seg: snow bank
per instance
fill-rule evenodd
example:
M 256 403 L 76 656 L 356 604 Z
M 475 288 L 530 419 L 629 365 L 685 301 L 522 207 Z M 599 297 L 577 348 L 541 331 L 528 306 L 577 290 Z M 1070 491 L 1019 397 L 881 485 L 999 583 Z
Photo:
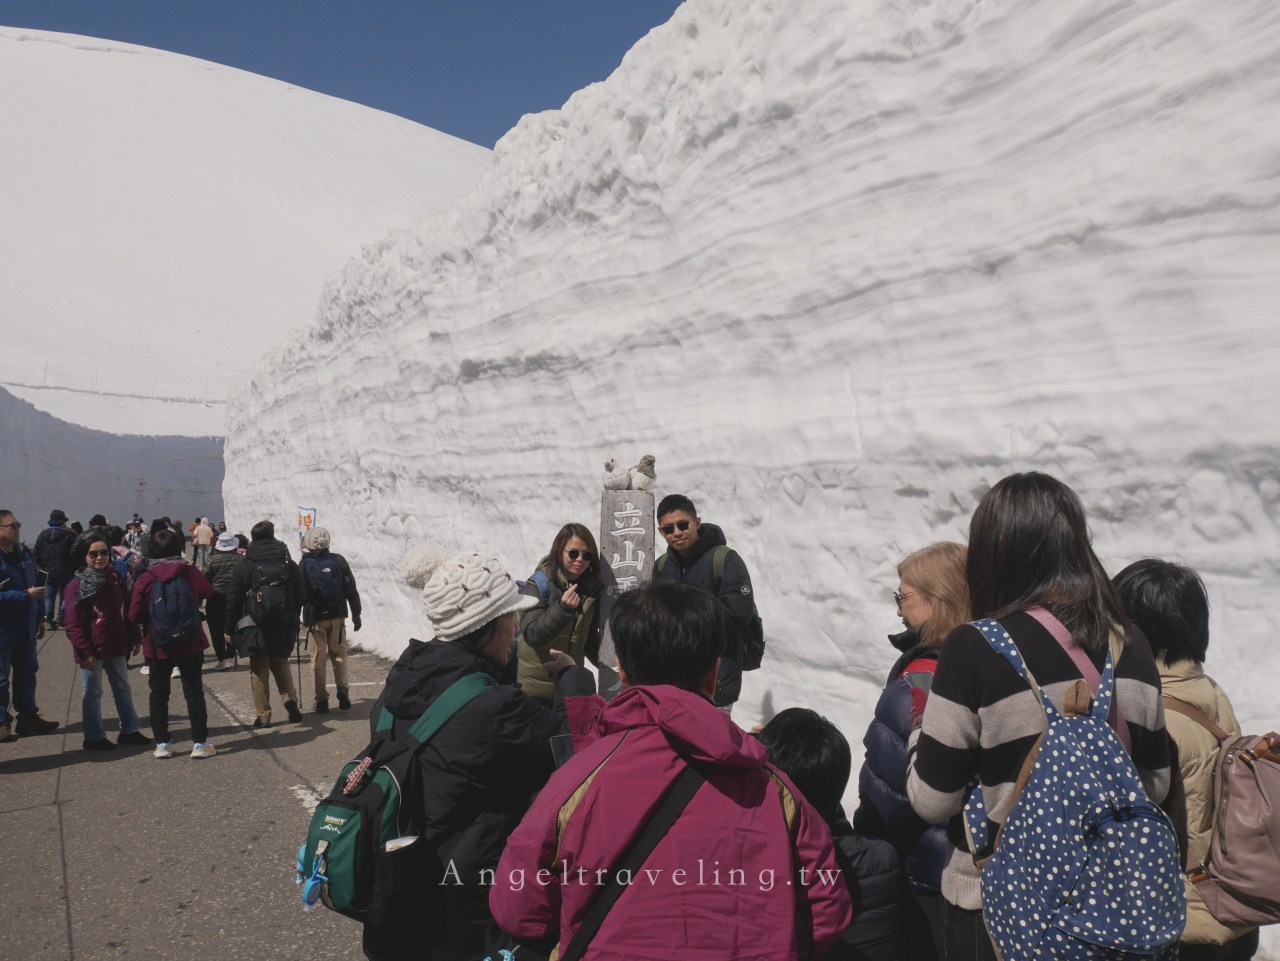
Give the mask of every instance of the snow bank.
M 229 402 L 227 501 L 233 512 L 287 515 L 295 504 L 314 504 L 361 577 L 368 608 L 362 637 L 389 654 L 428 628 L 394 571 L 405 548 L 423 539 L 495 549 L 518 569 L 532 569 L 562 521 L 597 517 L 599 466 L 604 455 L 657 454 L 658 492 L 685 491 L 748 559 L 771 646 L 766 669 L 748 677 L 740 721 L 796 703 L 818 706 L 858 740 L 890 659 L 896 560 L 936 538 L 964 538 L 976 499 L 1006 472 L 1037 467 L 1069 481 L 1088 505 L 1098 549 L 1113 570 L 1146 553 L 1183 559 L 1205 574 L 1215 607 L 1209 667 L 1230 689 L 1247 727 L 1275 721 L 1270 691 L 1253 670 L 1280 631 L 1276 398 L 1280 172 L 1280 9 L 1267 0 L 1223 6 L 1203 0 L 930 2 L 815 0 L 691 0 L 638 44 L 608 80 L 580 91 L 560 111 L 527 117 L 496 146 L 494 168 L 464 201 L 366 252 L 329 286 L 314 325 L 258 368 Z
M 246 72 L 167 52 L 110 41 L 0 26 L 0 116 L 4 117 L 5 147 L 0 153 L 0 180 L 5 186 L 0 235 L 0 326 L 21 333 L 0 356 L 0 382 L 16 390 L 29 385 L 219 402 L 234 377 L 313 316 L 324 280 L 369 242 L 443 208 L 472 188 L 491 162 L 491 151 L 394 116 Z M 104 410 L 92 396 L 23 392 L 35 405 L 85 426 L 103 426 L 106 412 L 120 417 L 104 425 L 120 433 L 166 434 L 175 427 L 148 414 L 172 412 L 161 404 Z M 196 417 L 175 429 L 192 437 L 208 431 L 211 419 Z
M 69 518 L 86 524 L 93 514 L 102 513 L 113 523 L 123 525 L 136 510 L 149 521 L 164 514 L 186 521 L 200 513 L 219 520 L 223 515 L 223 440 L 219 437 L 151 436 L 122 436 L 72 425 L 41 411 L 0 387 L 0 450 L 4 451 L 0 476 L 0 508 L 14 511 L 24 525 L 24 541 L 30 545 L 54 508 L 64 509 Z

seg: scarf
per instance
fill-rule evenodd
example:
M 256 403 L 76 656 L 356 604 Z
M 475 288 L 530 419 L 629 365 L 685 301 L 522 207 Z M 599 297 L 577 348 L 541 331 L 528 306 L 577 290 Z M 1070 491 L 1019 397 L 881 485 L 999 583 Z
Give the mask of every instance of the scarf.
M 86 567 L 77 571 L 74 576 L 79 585 L 77 603 L 89 603 L 99 594 L 106 585 L 108 574 L 112 569 L 108 568 L 101 571 Z

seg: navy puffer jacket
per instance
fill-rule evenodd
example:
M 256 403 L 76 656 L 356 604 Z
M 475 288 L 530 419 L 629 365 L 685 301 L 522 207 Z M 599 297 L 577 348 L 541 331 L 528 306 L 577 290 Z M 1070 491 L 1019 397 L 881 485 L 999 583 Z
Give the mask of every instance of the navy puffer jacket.
M 854 829 L 860 834 L 881 838 L 892 844 L 902 858 L 909 881 L 914 889 L 930 893 L 938 892 L 947 855 L 946 825 L 929 825 L 916 815 L 906 795 L 907 748 L 911 730 L 911 685 L 900 677 L 912 660 L 927 659 L 936 662 L 940 650 L 919 643 L 917 630 L 913 629 L 889 638 L 895 647 L 904 652 L 891 671 L 864 739 L 865 759 L 859 778 L 860 803 L 853 820 Z
M 824 957 L 828 961 L 900 961 L 907 956 L 905 934 L 906 917 L 905 904 L 908 894 L 907 882 L 898 854 L 887 841 L 855 834 L 848 820 L 842 816 L 829 824 L 839 864 L 844 875 L 854 907 L 854 920 L 841 939 Z

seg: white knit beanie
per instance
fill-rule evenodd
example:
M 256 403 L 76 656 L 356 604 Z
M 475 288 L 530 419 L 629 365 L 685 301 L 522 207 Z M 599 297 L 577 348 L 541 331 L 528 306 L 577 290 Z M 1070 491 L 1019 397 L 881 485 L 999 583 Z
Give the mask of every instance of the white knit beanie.
M 303 535 L 302 548 L 307 551 L 328 550 L 331 542 L 328 530 L 322 527 L 312 527 Z
M 404 561 L 404 575 L 410 586 L 421 588 L 423 604 L 437 637 L 442 640 L 456 640 L 494 620 L 503 614 L 536 606 L 538 598 L 521 594 L 516 583 L 499 559 L 474 551 L 463 552 L 447 559 L 439 548 L 429 545 L 410 554 Z

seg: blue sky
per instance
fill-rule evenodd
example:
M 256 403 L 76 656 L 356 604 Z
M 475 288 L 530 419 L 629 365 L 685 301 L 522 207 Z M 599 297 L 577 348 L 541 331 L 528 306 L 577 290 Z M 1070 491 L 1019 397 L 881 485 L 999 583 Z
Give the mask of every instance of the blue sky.
M 680 0 L 363 0 L 359 3 L 319 0 L 0 0 L 0 24 L 95 36 L 169 50 L 244 69 L 394 113 L 490 148 L 525 113 L 557 108 L 577 89 L 608 76 L 636 40 L 671 17 Z

